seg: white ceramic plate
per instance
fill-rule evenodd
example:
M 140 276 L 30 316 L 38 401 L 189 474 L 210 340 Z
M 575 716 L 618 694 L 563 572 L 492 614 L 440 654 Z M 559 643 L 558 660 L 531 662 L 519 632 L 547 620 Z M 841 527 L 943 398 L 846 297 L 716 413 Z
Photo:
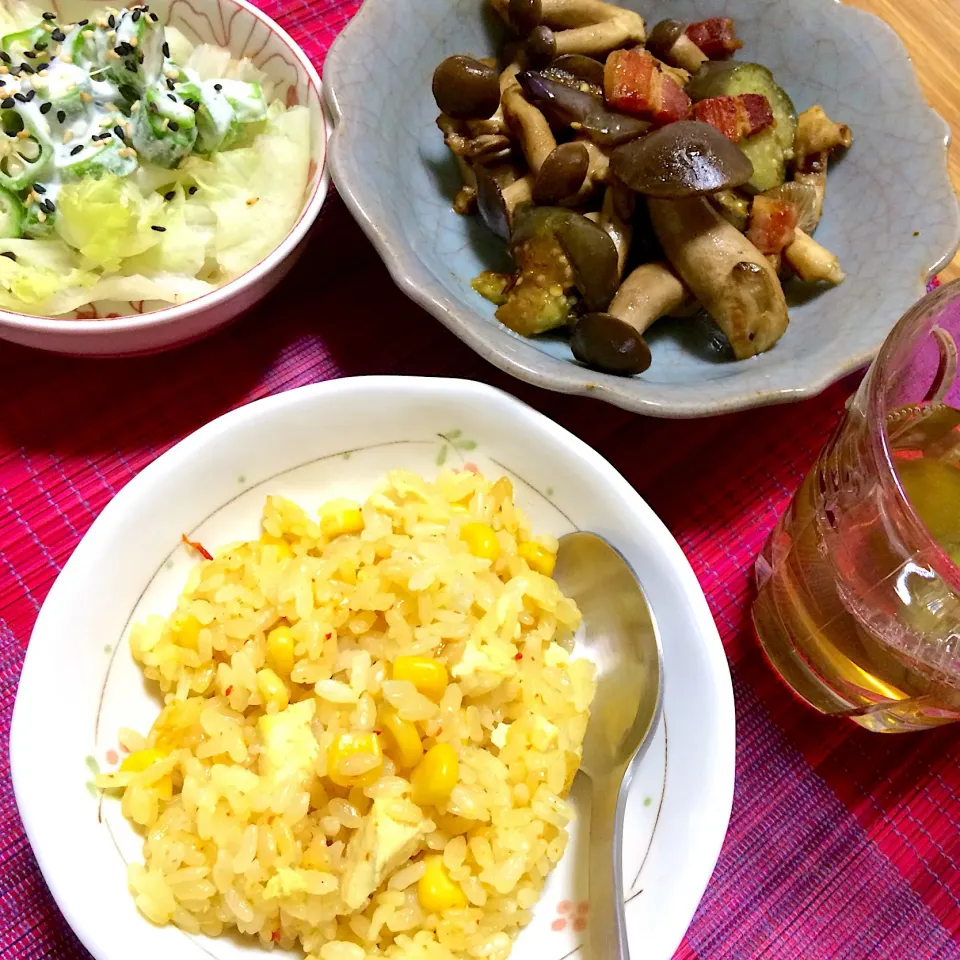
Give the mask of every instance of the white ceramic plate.
M 728 823 L 734 783 L 734 711 L 730 677 L 719 637 L 700 586 L 676 542 L 644 501 L 610 465 L 580 440 L 510 396 L 476 382 L 371 376 L 316 384 L 256 402 L 212 422 L 170 450 L 128 484 L 103 511 L 64 568 L 41 611 L 28 650 L 16 702 L 11 739 L 11 768 L 20 812 L 47 883 L 71 926 L 96 960 L 170 960 L 231 960 L 260 955 L 260 949 L 226 937 L 215 940 L 188 937 L 173 927 L 158 929 L 139 916 L 126 889 L 124 861 L 140 856 L 140 839 L 121 818 L 117 801 L 101 799 L 91 785 L 92 772 L 115 764 L 118 726 L 147 729 L 160 709 L 156 692 L 146 686 L 125 642 L 131 619 L 171 609 L 194 559 L 179 545 L 182 532 L 211 545 L 256 535 L 265 494 L 283 494 L 309 507 L 333 496 L 363 497 L 386 470 L 400 466 L 431 476 L 441 463 L 475 462 L 488 475 L 508 474 L 535 527 L 559 535 L 577 527 L 603 534 L 623 552 L 639 574 L 661 633 L 665 664 L 664 715 L 630 796 L 624 850 L 628 928 L 635 957 L 664 960 L 674 953 L 693 915 L 716 862 Z M 573 842 L 513 952 L 515 960 L 560 960 L 575 950 L 590 919 L 585 864 L 587 838 L 583 816 L 573 828 Z M 588 794 L 579 780 L 572 797 L 583 813 Z

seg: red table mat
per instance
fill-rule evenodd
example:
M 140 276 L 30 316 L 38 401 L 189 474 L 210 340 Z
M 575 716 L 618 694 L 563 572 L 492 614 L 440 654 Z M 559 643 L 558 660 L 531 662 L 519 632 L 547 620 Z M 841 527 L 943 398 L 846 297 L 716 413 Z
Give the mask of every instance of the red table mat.
M 737 711 L 737 784 L 730 829 L 716 872 L 677 957 L 692 958 L 886 958 L 904 960 L 960 958 L 959 728 L 908 736 L 872 735 L 845 721 L 821 717 L 797 702 L 764 662 L 751 630 L 752 565 L 760 545 L 832 427 L 856 382 L 848 381 L 805 403 L 692 422 L 648 420 L 589 400 L 549 394 L 514 381 L 485 363 L 400 293 L 333 191 L 309 248 L 277 293 L 238 323 L 203 342 L 156 357 L 117 361 L 67 359 L 0 344 L 0 956 L 53 960 L 89 957 L 63 921 L 44 884 L 19 821 L 9 777 L 8 738 L 17 680 L 34 619 L 57 573 L 100 510 L 135 473 L 182 437 L 223 412 L 257 398 L 318 380 L 373 373 L 466 377 L 493 384 L 518 396 L 583 438 L 618 468 L 663 518 L 687 553 L 711 605 L 731 664 Z M 261 0 L 261 6 L 300 42 L 317 63 L 358 6 L 355 0 Z

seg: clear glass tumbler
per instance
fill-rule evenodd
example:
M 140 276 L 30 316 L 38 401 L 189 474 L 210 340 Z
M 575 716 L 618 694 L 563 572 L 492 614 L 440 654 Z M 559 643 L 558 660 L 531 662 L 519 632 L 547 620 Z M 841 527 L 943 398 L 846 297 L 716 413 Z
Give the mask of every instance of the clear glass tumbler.
M 960 335 L 960 280 L 928 294 L 896 325 L 848 406 L 847 412 L 765 545 L 755 567 L 759 591 L 752 614 L 759 641 L 776 671 L 799 696 L 823 713 L 848 716 L 871 731 L 900 732 L 928 728 L 960 719 L 960 385 L 957 381 L 957 340 Z

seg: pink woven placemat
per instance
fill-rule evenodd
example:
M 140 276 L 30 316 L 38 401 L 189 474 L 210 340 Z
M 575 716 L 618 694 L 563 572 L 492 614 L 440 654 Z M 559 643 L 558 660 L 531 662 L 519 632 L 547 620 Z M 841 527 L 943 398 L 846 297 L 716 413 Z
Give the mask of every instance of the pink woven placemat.
M 275 296 L 236 325 L 201 343 L 157 357 L 118 361 L 72 360 L 0 344 L 0 956 L 56 960 L 88 957 L 66 925 L 46 889 L 21 827 L 10 784 L 7 743 L 17 679 L 35 616 L 61 566 L 103 506 L 137 471 L 186 434 L 234 406 L 306 383 L 340 376 L 386 373 L 466 377 L 493 383 L 530 403 L 585 439 L 620 470 L 666 521 L 690 559 L 713 609 L 730 660 L 737 704 L 737 786 L 730 829 L 716 872 L 677 958 L 714 960 L 862 958 L 917 960 L 960 958 L 959 730 L 900 737 L 870 735 L 843 721 L 822 718 L 795 701 L 764 662 L 750 629 L 751 567 L 761 543 L 837 418 L 854 383 L 847 381 L 802 404 L 694 422 L 649 421 L 592 401 L 543 393 L 496 372 L 400 294 L 334 193 L 307 252 Z M 328 46 L 356 9 L 356 0 L 263 0 L 262 4 L 321 65 Z

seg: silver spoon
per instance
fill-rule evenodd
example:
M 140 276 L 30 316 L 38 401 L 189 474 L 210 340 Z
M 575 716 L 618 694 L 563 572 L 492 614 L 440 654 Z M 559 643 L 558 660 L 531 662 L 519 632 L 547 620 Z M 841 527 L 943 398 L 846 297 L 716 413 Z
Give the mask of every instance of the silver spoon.
M 662 704 L 662 653 L 655 621 L 634 571 L 620 553 L 604 539 L 588 532 L 575 532 L 561 537 L 554 576 L 565 595 L 576 601 L 583 615 L 584 635 L 578 645 L 597 666 L 597 688 L 583 745 L 581 768 L 591 781 L 592 793 L 589 842 L 590 943 L 594 960 L 629 960 L 623 893 L 622 850 L 625 806 L 629 787 L 661 714 Z

